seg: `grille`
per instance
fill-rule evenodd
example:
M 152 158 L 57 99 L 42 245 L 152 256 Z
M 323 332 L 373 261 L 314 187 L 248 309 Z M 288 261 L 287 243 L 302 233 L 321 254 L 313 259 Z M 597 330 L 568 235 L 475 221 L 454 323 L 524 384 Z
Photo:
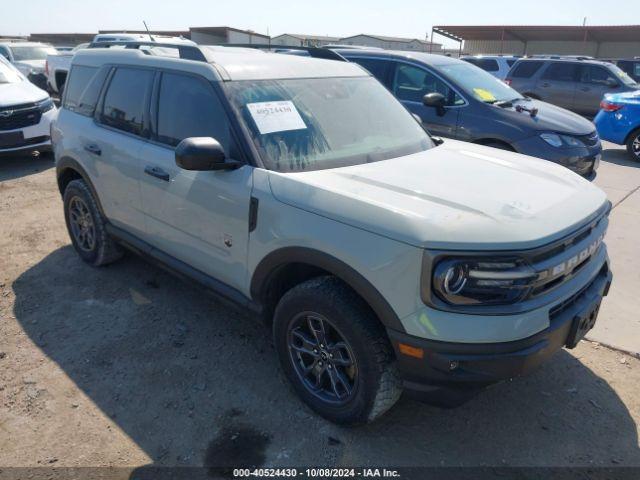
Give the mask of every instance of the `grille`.
M 26 104 L 0 108 L 0 131 L 5 131 L 18 129 L 38 124 L 40 122 L 42 113 L 40 109 L 37 105 L 32 103 L 33 104 Z
M 583 142 L 586 146 L 594 146 L 598 144 L 599 138 L 597 132 L 598 131 L 595 131 L 588 135 L 577 136 L 577 138 Z
M 579 273 L 582 269 L 586 267 L 602 248 L 602 243 L 608 224 L 608 217 L 609 205 L 606 210 L 600 213 L 597 218 L 577 231 L 552 245 L 534 252 L 530 259 L 531 264 L 537 273 L 529 297 L 537 297 L 547 293 L 565 283 Z

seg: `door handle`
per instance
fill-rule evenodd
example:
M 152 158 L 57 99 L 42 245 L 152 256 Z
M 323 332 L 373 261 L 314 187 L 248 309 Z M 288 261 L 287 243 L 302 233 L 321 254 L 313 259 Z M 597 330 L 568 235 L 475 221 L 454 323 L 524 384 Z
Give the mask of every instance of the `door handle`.
M 101 149 L 97 144 L 91 143 L 84 145 L 85 152 L 86 151 L 95 155 L 100 156 L 102 152 L 101 153 Z
M 160 167 L 152 166 L 149 165 L 145 167 L 144 172 L 149 175 L 167 182 L 170 180 L 170 174 L 161 168 Z

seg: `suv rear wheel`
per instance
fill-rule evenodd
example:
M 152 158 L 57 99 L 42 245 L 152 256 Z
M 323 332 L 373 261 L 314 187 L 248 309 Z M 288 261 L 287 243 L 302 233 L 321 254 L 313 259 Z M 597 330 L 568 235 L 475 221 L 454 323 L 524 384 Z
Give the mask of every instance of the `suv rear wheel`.
M 640 161 L 640 129 L 637 129 L 630 134 L 626 144 L 627 151 L 630 153 L 634 160 Z
M 100 211 L 92 194 L 84 180 L 77 179 L 70 182 L 65 189 L 63 198 L 65 219 L 68 231 L 74 247 L 79 256 L 86 262 L 94 266 L 100 266 L 113 262 L 122 256 L 122 250 L 107 233 L 105 227 L 106 222 Z
M 280 301 L 275 312 L 273 329 L 275 345 L 283 370 L 299 396 L 315 411 L 327 419 L 340 424 L 360 424 L 372 421 L 388 410 L 398 399 L 401 393 L 401 386 L 391 347 L 384 329 L 364 302 L 345 284 L 335 277 L 323 276 L 305 282 L 288 291 Z

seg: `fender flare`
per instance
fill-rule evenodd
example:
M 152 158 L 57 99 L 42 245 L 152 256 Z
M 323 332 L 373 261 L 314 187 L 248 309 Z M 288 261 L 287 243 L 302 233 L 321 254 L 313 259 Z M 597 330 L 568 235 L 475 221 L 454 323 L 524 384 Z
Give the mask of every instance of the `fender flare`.
M 97 204 L 101 214 L 104 215 L 104 211 L 99 197 L 92 182 L 91 182 L 90 177 L 86 171 L 76 159 L 66 156 L 56 161 L 56 176 L 59 190 L 61 195 L 64 195 L 64 190 L 62 181 L 66 172 L 72 170 L 78 174 L 85 182 L 89 188 Z
M 406 332 L 396 313 L 380 292 L 362 275 L 344 262 L 322 251 L 303 247 L 283 247 L 272 252 L 262 259 L 255 269 L 251 279 L 250 292 L 253 300 L 263 304 L 271 280 L 280 267 L 294 263 L 301 263 L 322 269 L 342 280 L 361 296 L 378 317 L 385 327 L 404 332 Z

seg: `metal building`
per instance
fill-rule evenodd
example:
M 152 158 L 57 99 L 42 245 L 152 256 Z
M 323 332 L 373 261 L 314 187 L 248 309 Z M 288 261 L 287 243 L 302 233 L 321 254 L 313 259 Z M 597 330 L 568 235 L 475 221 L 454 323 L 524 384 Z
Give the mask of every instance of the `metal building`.
M 394 50 L 416 51 L 440 53 L 442 46 L 441 44 L 431 42 L 427 40 L 412 38 L 393 37 L 367 34 L 359 34 L 354 36 L 339 38 L 339 44 L 348 45 L 372 47 Z
M 315 35 L 293 34 L 286 33 L 272 38 L 271 41 L 271 45 L 294 46 L 301 46 L 318 47 L 338 43 L 340 39 L 339 37 Z
M 640 25 L 621 25 L 617 26 L 434 26 L 431 35 L 439 35 L 460 42 L 460 50 L 466 54 L 506 54 L 525 55 L 546 54 L 569 55 L 582 55 L 600 58 L 616 58 L 640 56 Z

